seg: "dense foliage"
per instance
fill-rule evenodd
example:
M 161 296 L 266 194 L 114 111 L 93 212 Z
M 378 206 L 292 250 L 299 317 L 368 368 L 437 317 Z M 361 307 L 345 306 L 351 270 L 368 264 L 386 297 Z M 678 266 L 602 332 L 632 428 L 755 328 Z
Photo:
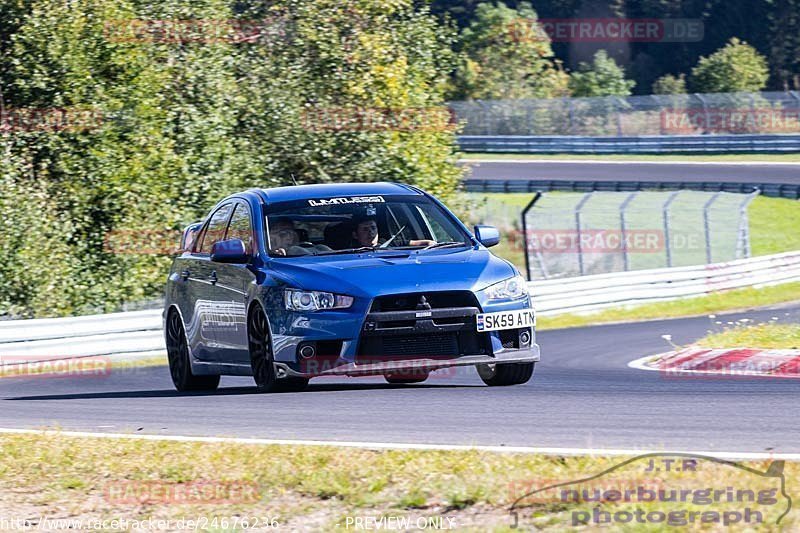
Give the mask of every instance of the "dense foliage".
M 754 92 L 762 90 L 766 86 L 769 74 L 766 60 L 752 47 L 733 38 L 728 45 L 708 57 L 701 58 L 697 65 L 692 71 L 692 85 L 696 92 Z
M 0 0 L 0 87 L 3 109 L 93 109 L 102 119 L 97 126 L 72 128 L 10 128 L 0 131 L 0 206 L 6 223 L 0 241 L 0 315 L 31 316 L 105 311 L 161 294 L 169 259 L 167 254 L 184 224 L 202 217 L 224 195 L 253 186 L 265 187 L 291 183 L 291 174 L 300 182 L 392 180 L 416 184 L 446 198 L 454 193 L 461 174 L 452 161 L 454 127 L 442 118 L 443 88 L 452 69 L 451 32 L 409 0 L 291 0 L 242 8 L 220 0 L 154 2 L 145 0 Z M 390 125 L 341 127 L 337 115 L 353 116 L 356 110 L 413 110 L 417 123 L 402 128 Z M 223 39 L 197 25 L 187 35 L 156 21 L 230 21 L 259 21 L 258 31 L 243 34 L 223 25 Z M 136 21 L 148 21 L 145 30 L 130 23 Z M 109 248 L 109 235 L 118 245 Z
M 540 18 L 558 19 L 587 18 L 692 19 L 703 22 L 704 32 L 702 39 L 692 42 L 663 43 L 659 42 L 607 43 L 588 43 L 580 44 L 561 42 L 551 44 L 555 55 L 569 70 L 577 69 L 581 61 L 588 61 L 599 48 L 605 48 L 636 83 L 635 93 L 647 94 L 656 80 L 666 74 L 689 74 L 701 57 L 708 57 L 735 37 L 750 44 L 767 59 L 770 71 L 768 89 L 775 90 L 791 89 L 800 90 L 800 0 L 600 0 L 589 2 L 578 0 L 529 0 Z M 486 2 L 475 0 L 432 0 L 433 11 L 441 16 L 451 18 L 462 28 L 468 27 L 477 17 L 478 7 Z M 518 0 L 502 0 L 503 4 L 515 9 L 525 2 Z

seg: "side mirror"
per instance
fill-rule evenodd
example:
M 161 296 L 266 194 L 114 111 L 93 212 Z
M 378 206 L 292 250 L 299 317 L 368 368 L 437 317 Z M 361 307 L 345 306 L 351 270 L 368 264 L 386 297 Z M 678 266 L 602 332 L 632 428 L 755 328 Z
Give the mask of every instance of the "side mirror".
M 500 241 L 500 235 L 499 231 L 496 227 L 484 225 L 476 225 L 474 229 L 476 239 L 487 248 L 497 245 Z
M 180 252 L 190 251 L 193 247 L 195 241 L 202 227 L 203 222 L 196 222 L 186 227 L 183 231 L 180 246 Z
M 247 252 L 243 241 L 239 239 L 229 239 L 231 240 L 219 241 L 212 246 L 211 253 L 211 261 L 219 263 L 240 264 L 244 264 L 248 263 L 250 258 Z

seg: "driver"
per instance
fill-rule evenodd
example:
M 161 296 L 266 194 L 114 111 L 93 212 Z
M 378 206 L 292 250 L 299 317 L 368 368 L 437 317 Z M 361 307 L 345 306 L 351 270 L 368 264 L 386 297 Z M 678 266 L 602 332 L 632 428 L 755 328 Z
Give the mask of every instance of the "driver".
M 358 246 L 369 247 L 376 247 L 386 241 L 379 239 L 379 233 L 376 219 L 374 215 L 366 215 L 354 218 L 354 227 L 352 235 Z M 407 246 L 428 246 L 436 243 L 434 240 L 422 239 L 420 240 L 410 240 Z

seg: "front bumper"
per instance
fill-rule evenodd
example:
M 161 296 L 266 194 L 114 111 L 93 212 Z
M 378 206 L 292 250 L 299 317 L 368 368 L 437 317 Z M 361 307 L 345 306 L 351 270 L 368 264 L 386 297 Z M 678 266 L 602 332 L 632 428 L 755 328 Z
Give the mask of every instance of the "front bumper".
M 445 368 L 486 364 L 525 363 L 540 361 L 540 350 L 535 339 L 535 327 L 491 332 L 477 332 L 476 315 L 483 312 L 509 311 L 530 308 L 530 300 L 499 302 L 478 301 L 477 294 L 467 291 L 436 292 L 428 291 L 421 300 L 422 293 L 383 296 L 367 301 L 359 301 L 349 310 L 309 313 L 289 313 L 273 325 L 274 364 L 277 377 L 358 376 L 413 372 L 422 373 Z M 315 355 L 303 357 L 300 351 L 309 345 L 313 346 Z M 523 331 L 531 333 L 523 338 Z
M 427 358 L 406 359 L 381 362 L 373 362 L 365 364 L 346 363 L 327 369 L 312 373 L 306 373 L 294 369 L 286 363 L 278 362 L 274 363 L 276 375 L 279 379 L 294 377 L 299 378 L 309 378 L 323 376 L 360 376 L 379 375 L 396 372 L 401 373 L 427 373 L 435 370 L 459 366 L 471 366 L 483 364 L 505 364 L 538 362 L 540 358 L 540 347 L 535 343 L 526 349 L 512 350 L 505 350 L 494 355 L 469 355 L 449 359 Z

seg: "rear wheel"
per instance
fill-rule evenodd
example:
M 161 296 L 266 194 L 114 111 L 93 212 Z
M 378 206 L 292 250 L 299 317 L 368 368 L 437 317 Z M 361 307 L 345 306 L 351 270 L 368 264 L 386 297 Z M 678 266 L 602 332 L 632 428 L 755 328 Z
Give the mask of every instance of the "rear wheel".
M 209 391 L 217 389 L 220 381 L 220 375 L 205 375 L 197 376 L 193 374 L 189 358 L 190 356 L 184 328 L 179 312 L 172 311 L 169 315 L 166 325 L 166 340 L 168 359 L 172 382 L 177 390 L 181 392 L 190 391 Z
M 477 365 L 478 374 L 486 385 L 493 386 L 506 386 L 524 384 L 530 380 L 534 371 L 535 363 L 518 363 Z
M 391 384 L 412 384 L 424 382 L 429 376 L 428 372 L 420 374 L 389 374 L 383 375 L 386 381 Z
M 257 388 L 262 392 L 297 391 L 304 390 L 308 384 L 308 379 L 298 378 L 287 378 L 279 380 L 276 375 L 274 366 L 266 314 L 261 307 L 257 307 L 251 314 L 248 324 L 248 340 L 252 372 Z

